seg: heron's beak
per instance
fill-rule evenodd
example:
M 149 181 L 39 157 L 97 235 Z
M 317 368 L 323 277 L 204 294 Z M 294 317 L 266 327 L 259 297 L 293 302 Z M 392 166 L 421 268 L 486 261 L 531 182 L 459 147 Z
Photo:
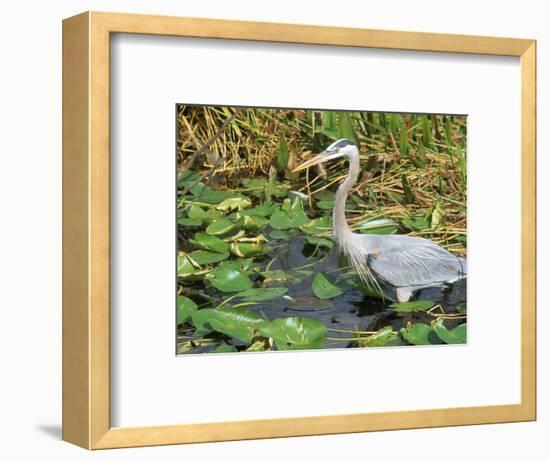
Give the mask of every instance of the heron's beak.
M 317 165 L 326 161 L 329 160 L 329 152 L 325 151 L 309 159 L 303 163 L 299 165 L 294 169 L 290 172 L 293 173 L 298 172 L 313 166 Z

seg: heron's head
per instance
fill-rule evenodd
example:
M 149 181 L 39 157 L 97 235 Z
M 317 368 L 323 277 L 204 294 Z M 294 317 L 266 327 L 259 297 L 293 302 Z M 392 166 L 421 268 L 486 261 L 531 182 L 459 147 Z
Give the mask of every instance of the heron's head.
M 337 159 L 343 157 L 358 157 L 359 151 L 356 145 L 351 141 L 347 139 L 341 139 L 336 141 L 327 147 L 324 151 L 301 164 L 292 171 L 294 173 L 330 160 Z

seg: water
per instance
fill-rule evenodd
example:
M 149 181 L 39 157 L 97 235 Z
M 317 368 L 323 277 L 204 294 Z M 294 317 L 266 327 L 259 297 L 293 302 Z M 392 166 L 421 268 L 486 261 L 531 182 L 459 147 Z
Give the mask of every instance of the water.
M 423 313 L 415 313 L 399 314 L 389 307 L 390 301 L 385 301 L 379 298 L 365 296 L 359 289 L 347 286 L 345 291 L 341 295 L 331 299 L 323 300 L 316 297 L 311 288 L 312 280 L 317 272 L 328 274 L 332 281 L 342 286 L 354 277 L 345 275 L 346 263 L 339 254 L 335 245 L 331 250 L 319 249 L 313 254 L 314 248 L 305 242 L 301 233 L 286 240 L 275 241 L 270 252 L 260 259 L 262 271 L 270 260 L 275 259 L 268 270 L 273 271 L 280 270 L 289 271 L 300 269 L 311 271 L 310 275 L 295 283 L 283 283 L 279 281 L 265 286 L 284 286 L 288 288 L 287 296 L 253 305 L 246 308 L 270 319 L 298 316 L 312 318 L 323 323 L 330 329 L 328 336 L 334 338 L 350 338 L 352 333 L 340 332 L 333 330 L 345 330 L 376 331 L 388 325 L 397 331 L 409 321 L 428 323 L 435 318 Z M 456 312 L 456 306 L 466 303 L 466 279 L 443 291 L 439 288 L 424 289 L 418 294 L 417 299 L 424 300 L 431 300 L 439 304 L 449 313 Z M 327 340 L 324 349 L 355 347 L 356 341 L 334 340 Z M 219 344 L 208 344 L 191 350 L 185 353 L 196 353 L 211 352 Z M 452 328 L 463 321 L 445 320 L 446 327 Z M 211 295 L 219 296 L 219 292 L 213 291 Z

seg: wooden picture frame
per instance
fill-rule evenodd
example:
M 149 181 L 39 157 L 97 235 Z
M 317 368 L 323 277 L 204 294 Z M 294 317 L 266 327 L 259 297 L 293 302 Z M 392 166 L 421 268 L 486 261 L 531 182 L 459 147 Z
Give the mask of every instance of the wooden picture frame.
M 535 166 L 536 142 L 536 44 L 533 40 L 328 27 L 250 22 L 89 12 L 63 20 L 63 439 L 87 449 L 97 449 L 260 438 L 281 437 L 534 420 L 536 416 L 536 259 L 536 203 Z M 507 56 L 519 57 L 521 61 L 521 234 L 521 404 L 312 417 L 148 427 L 112 428 L 110 424 L 110 273 L 110 260 L 109 69 L 110 37 L 112 33 L 149 34 L 391 49 Z

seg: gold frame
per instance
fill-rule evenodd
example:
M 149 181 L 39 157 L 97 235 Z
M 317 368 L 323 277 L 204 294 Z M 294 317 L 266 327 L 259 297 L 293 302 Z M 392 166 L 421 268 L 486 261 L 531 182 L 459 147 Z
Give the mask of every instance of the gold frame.
M 535 420 L 536 416 L 536 221 L 536 197 L 535 174 L 536 146 L 536 44 L 534 40 L 330 27 L 90 12 L 63 20 L 63 440 L 90 449 L 95 449 L 339 433 Z M 110 283 L 109 185 L 110 180 L 109 151 L 109 51 L 111 33 L 133 33 L 394 49 L 510 56 L 521 57 L 521 137 L 522 231 L 521 254 L 522 262 L 521 297 L 521 404 L 391 412 L 147 427 L 111 428 L 110 423 L 110 345 L 109 295 Z

